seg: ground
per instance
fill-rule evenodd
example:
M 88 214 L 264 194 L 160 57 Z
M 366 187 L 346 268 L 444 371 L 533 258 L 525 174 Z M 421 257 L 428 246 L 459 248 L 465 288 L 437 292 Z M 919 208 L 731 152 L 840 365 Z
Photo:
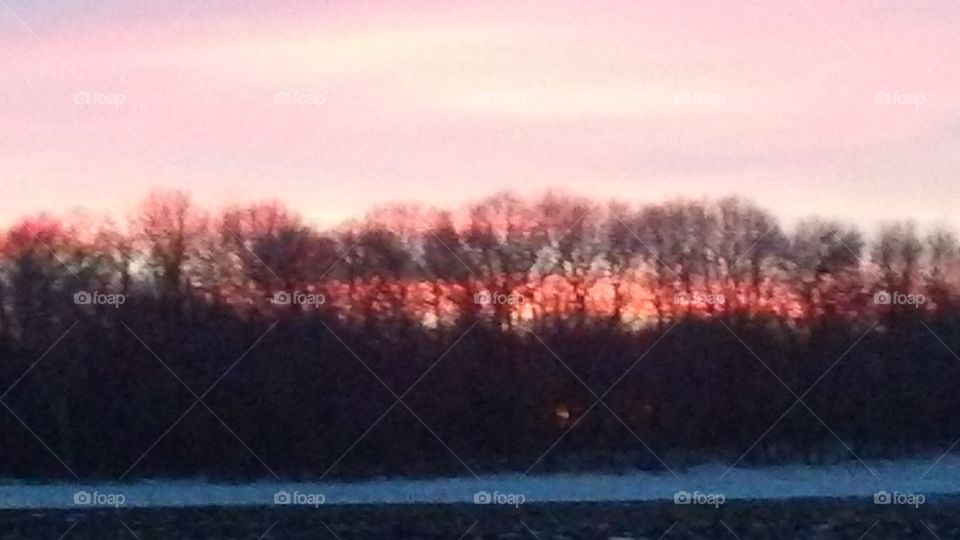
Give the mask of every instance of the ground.
M 501 540 L 544 539 L 648 539 L 766 539 L 770 540 L 960 539 L 960 497 L 932 498 L 919 507 L 878 505 L 862 499 L 830 499 L 748 502 L 729 502 L 717 508 L 704 506 L 679 506 L 670 502 L 549 504 L 523 505 L 519 507 L 464 505 L 407 505 L 303 507 L 144 509 L 72 511 L 64 510 L 0 511 L 0 540 L 168 540 L 373 539 L 496 539 Z

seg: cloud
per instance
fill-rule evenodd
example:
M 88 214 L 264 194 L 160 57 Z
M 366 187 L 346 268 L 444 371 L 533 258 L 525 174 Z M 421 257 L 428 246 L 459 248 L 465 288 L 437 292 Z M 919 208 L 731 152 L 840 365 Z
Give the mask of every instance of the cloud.
M 949 167 L 942 166 L 952 134 L 946 129 L 960 102 L 959 44 L 948 30 L 956 18 L 938 1 L 907 5 L 768 2 L 752 7 L 680 1 L 655 10 L 632 2 L 612 2 L 599 7 L 570 2 L 456 4 L 421 1 L 409 8 L 330 2 L 312 7 L 300 2 L 254 3 L 247 10 L 212 1 L 182 17 L 187 5 L 177 0 L 146 8 L 127 1 L 110 4 L 54 4 L 44 8 L 11 4 L 26 26 L 5 15 L 0 80 L 0 163 L 6 173 L 24 179 L 23 195 L 49 206 L 40 194 L 57 192 L 60 184 L 119 186 L 130 198 L 157 185 L 184 185 L 216 194 L 273 193 L 308 212 L 303 192 L 330 191 L 354 214 L 390 195 L 445 204 L 476 192 L 521 186 L 578 189 L 586 179 L 631 199 L 662 177 L 666 185 L 694 194 L 722 187 L 785 205 L 784 188 L 805 194 L 804 177 L 850 203 L 864 204 L 871 194 L 851 195 L 870 173 L 890 187 L 909 179 L 922 189 L 903 195 L 919 208 L 929 193 L 947 195 Z M 923 96 L 923 106 L 877 105 L 877 94 Z M 101 203 L 89 190 L 64 190 L 63 205 Z M 790 178 L 793 184 L 772 186 L 767 178 Z M 77 94 L 90 97 L 86 105 L 77 104 Z

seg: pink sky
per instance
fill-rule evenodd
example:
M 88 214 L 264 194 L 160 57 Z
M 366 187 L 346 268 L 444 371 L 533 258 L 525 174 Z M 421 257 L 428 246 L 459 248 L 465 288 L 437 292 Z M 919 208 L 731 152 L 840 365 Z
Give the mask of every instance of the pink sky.
M 43 210 L 62 213 L 76 207 L 122 215 L 154 188 L 183 188 L 207 206 L 277 198 L 316 223 L 328 224 L 391 201 L 453 206 L 506 189 L 531 196 L 549 190 L 642 202 L 677 196 L 747 195 L 788 222 L 810 213 L 838 217 L 870 227 L 881 220 L 905 217 L 960 225 L 960 5 L 955 0 L 787 1 L 456 1 L 360 2 L 281 0 L 46 0 L 0 0 L 0 224 Z

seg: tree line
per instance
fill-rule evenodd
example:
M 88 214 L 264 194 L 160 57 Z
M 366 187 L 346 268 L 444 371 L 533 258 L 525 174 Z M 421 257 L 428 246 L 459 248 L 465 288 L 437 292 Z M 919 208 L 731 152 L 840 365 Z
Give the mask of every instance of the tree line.
M 398 474 L 465 474 L 493 470 L 538 471 L 580 468 L 675 468 L 711 458 L 748 463 L 868 458 L 946 451 L 960 436 L 960 250 L 953 232 L 941 228 L 921 234 L 912 223 L 887 223 L 872 238 L 842 222 L 812 218 L 786 230 L 772 214 L 739 197 L 713 201 L 683 200 L 637 205 L 549 194 L 532 201 L 502 193 L 454 212 L 407 206 L 386 207 L 328 230 L 318 230 L 276 202 L 206 212 L 182 193 L 154 193 L 126 224 L 32 217 L 8 227 L 0 243 L 0 477 L 121 478 L 175 476 L 320 478 Z

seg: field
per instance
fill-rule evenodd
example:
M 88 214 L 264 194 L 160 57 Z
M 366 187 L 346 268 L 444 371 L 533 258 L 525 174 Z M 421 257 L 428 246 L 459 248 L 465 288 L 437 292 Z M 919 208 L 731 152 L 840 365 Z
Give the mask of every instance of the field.
M 823 499 L 780 502 L 732 502 L 716 508 L 707 506 L 680 506 L 669 503 L 605 504 L 544 504 L 515 507 L 460 505 L 401 505 L 304 508 L 228 508 L 67 511 L 0 511 L 0 540 L 129 540 L 180 539 L 203 540 L 333 539 L 600 539 L 840 539 L 960 539 L 960 498 L 931 499 L 921 507 L 874 505 L 872 501 Z

